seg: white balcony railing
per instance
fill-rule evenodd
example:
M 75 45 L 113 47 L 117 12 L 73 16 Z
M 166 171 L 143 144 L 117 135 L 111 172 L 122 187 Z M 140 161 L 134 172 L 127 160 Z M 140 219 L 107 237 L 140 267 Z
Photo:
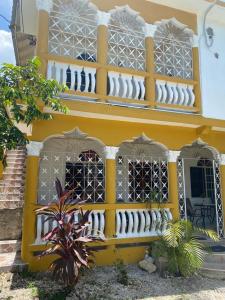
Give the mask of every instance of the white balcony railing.
M 167 104 L 180 105 L 189 107 L 193 107 L 195 103 L 195 95 L 193 89 L 194 89 L 193 85 L 173 82 L 161 80 L 156 80 L 156 101 L 161 104 Z
M 167 226 L 167 221 L 172 220 L 172 215 L 169 209 L 128 209 L 116 210 L 116 234 L 117 238 L 145 237 L 156 236 L 160 235 L 166 230 Z
M 50 79 L 54 79 L 58 81 L 60 84 L 68 85 L 66 86 L 70 89 L 69 90 L 88 93 L 95 93 L 96 87 L 96 69 L 94 68 L 78 66 L 79 65 L 69 65 L 65 63 L 61 63 L 52 61 L 48 61 L 48 69 L 47 78 Z
M 89 216 L 89 220 L 90 224 L 88 230 L 88 234 L 91 235 L 95 236 L 104 237 L 105 223 L 105 212 L 106 211 L 103 210 L 99 211 L 92 211 Z M 36 233 L 36 237 L 35 244 L 40 245 L 38 244 L 43 244 L 44 242 L 42 239 L 43 236 L 56 226 L 57 226 L 57 222 L 47 221 L 47 217 L 43 215 L 39 215 L 37 216 Z M 79 216 L 78 214 L 74 214 L 74 218 L 75 224 L 78 220 Z
M 124 98 L 136 100 L 144 100 L 145 96 L 145 84 L 144 77 L 131 75 L 110 71 L 108 74 L 109 81 L 108 84 L 108 95 L 111 96 Z

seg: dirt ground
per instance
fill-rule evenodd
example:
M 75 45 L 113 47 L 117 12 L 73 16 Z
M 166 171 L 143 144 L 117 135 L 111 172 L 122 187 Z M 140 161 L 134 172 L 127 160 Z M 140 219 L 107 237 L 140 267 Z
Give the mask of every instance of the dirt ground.
M 53 281 L 48 273 L 34 274 L 27 272 L 16 274 L 6 273 L 0 275 L 0 300 L 6 300 L 15 299 L 20 300 L 25 299 L 66 300 L 132 300 L 143 299 L 158 300 L 225 300 L 225 281 L 219 280 L 207 279 L 196 275 L 191 278 L 178 278 L 170 277 L 161 279 L 157 273 L 151 274 L 141 270 L 137 266 L 133 265 L 125 268 L 125 275 L 120 272 L 116 267 L 98 267 L 88 271 L 82 275 L 78 284 L 71 291 L 62 287 L 59 283 Z M 127 274 L 128 280 L 127 285 L 120 283 Z

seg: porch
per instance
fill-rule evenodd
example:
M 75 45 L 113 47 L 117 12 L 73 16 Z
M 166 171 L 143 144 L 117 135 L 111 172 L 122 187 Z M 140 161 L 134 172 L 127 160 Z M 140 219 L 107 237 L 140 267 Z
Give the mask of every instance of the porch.
M 66 188 L 75 188 L 74 198 L 85 200 L 84 210 L 91 209 L 89 233 L 102 236 L 107 240 L 103 244 L 96 243 L 94 247 L 101 249 L 96 255 L 96 263 L 102 265 L 112 264 L 117 259 L 122 259 L 129 264 L 135 262 L 143 257 L 148 243 L 162 234 L 168 221 L 180 218 L 189 218 L 198 226 L 217 230 L 219 236 L 223 238 L 223 214 L 221 190 L 225 184 L 223 179 L 225 172 L 220 153 L 200 140 L 184 147 L 179 151 L 170 151 L 163 145 L 148 138 L 144 134 L 137 138 L 123 142 L 119 147 L 106 146 L 96 138 L 89 137 L 78 129 L 62 134 L 48 138 L 42 143 L 32 141 L 28 147 L 27 175 L 26 184 L 26 198 L 24 212 L 24 217 L 22 251 L 22 258 L 29 263 L 33 270 L 45 269 L 49 262 L 45 259 L 41 262 L 36 258 L 39 251 L 45 248 L 41 238 L 54 225 L 45 220 L 44 216 L 36 216 L 34 210 L 37 208 L 57 200 L 54 184 L 55 178 L 58 177 Z M 205 181 L 197 175 L 204 173 Z M 190 212 L 190 204 L 193 210 Z M 75 215 L 75 219 L 80 217 Z

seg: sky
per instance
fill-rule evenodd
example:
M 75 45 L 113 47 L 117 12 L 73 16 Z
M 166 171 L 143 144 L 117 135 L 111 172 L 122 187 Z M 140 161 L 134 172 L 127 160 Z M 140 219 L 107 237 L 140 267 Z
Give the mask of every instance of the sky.
M 13 47 L 10 29 L 9 30 L 9 25 L 4 19 L 0 17 L 0 65 L 5 62 L 7 63 L 11 63 L 15 64 L 15 60 Z M 7 18 L 9 20 L 11 20 L 11 14 L 12 4 L 13 0 L 0 0 L 0 14 Z

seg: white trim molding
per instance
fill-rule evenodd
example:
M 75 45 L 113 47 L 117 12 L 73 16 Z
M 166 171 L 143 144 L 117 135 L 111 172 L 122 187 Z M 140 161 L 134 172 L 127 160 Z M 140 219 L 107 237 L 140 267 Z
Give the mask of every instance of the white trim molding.
M 49 14 L 50 14 L 53 8 L 53 1 L 51 0 L 36 0 L 36 6 L 38 10 L 43 10 L 47 12 Z
M 107 146 L 105 147 L 105 151 L 106 159 L 108 159 L 115 160 L 117 152 L 118 152 L 119 148 L 120 147 Z
M 155 34 L 157 27 L 156 25 L 148 24 L 146 22 L 145 27 L 145 37 L 151 37 L 153 38 Z
M 169 153 L 168 158 L 168 162 L 174 163 L 177 162 L 177 158 L 179 157 L 180 153 L 180 151 L 176 151 L 170 150 Z
M 27 155 L 30 156 L 35 156 L 39 157 L 40 155 L 40 153 L 43 147 L 43 143 L 42 142 L 38 142 L 32 141 L 27 145 Z
M 225 165 L 225 154 L 221 154 L 220 157 L 221 158 L 220 161 L 220 165 Z
M 199 36 L 197 35 L 193 35 L 193 42 L 192 47 L 194 48 L 198 48 L 199 46 Z
M 98 11 L 97 14 L 97 23 L 99 27 L 101 25 L 108 26 L 111 14 L 103 11 Z

